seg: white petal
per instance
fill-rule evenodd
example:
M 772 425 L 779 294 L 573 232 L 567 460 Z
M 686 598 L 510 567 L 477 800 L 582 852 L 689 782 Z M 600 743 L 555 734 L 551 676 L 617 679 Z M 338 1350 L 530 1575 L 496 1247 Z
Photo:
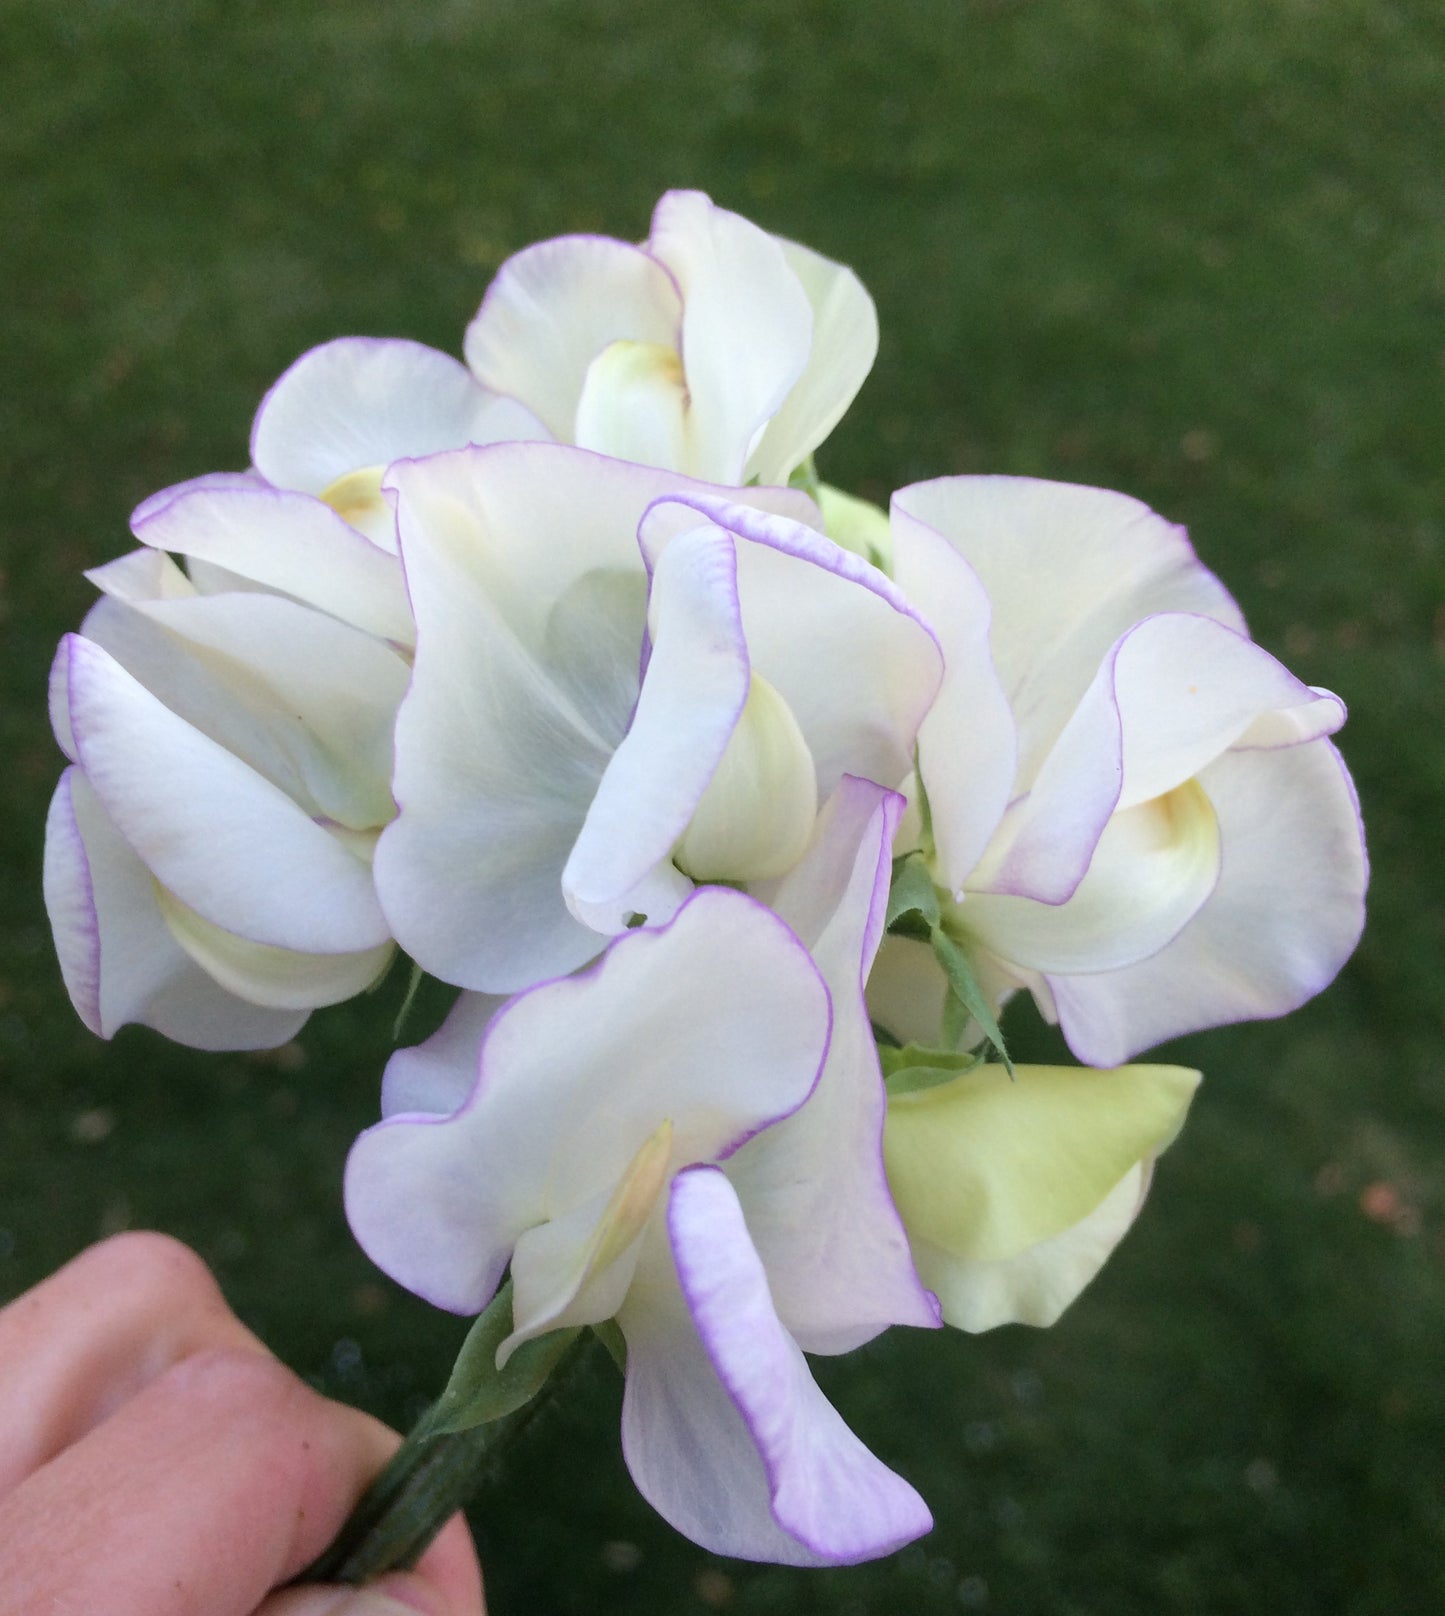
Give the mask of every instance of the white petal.
M 134 603 L 100 602 L 84 622 L 84 637 L 99 645 L 176 715 L 257 771 L 314 816 L 359 832 L 374 832 L 395 813 L 389 784 L 394 716 L 409 677 L 405 661 L 386 645 L 324 615 L 277 596 L 242 593 Z
M 481 1039 L 488 1023 L 505 1001 L 496 995 L 462 992 L 439 1029 L 422 1044 L 396 1050 L 387 1063 L 383 1077 L 381 1108 L 383 1118 L 405 1113 L 451 1114 L 462 1105 L 476 1080 Z
M 78 1013 L 91 1030 L 108 1039 L 126 1022 L 142 1022 L 181 1044 L 205 1050 L 268 1048 L 287 1042 L 305 1022 L 307 1013 L 264 1009 L 233 996 L 204 974 L 180 948 L 159 914 L 154 880 L 118 833 L 80 770 L 72 767 L 61 778 L 46 825 L 45 894 L 65 983 Z
M 970 892 L 954 913 L 971 936 L 1015 966 L 1046 973 L 1105 972 L 1133 964 L 1159 952 L 1197 915 L 1218 882 L 1222 839 L 1210 798 L 1193 780 L 1160 797 L 1110 816 L 1089 860 L 1087 872 L 1064 904 L 1049 904 L 1022 897 Z
M 828 436 L 858 392 L 872 365 L 878 347 L 878 326 L 875 305 L 854 272 L 797 243 L 779 239 L 785 261 L 802 286 L 813 312 L 812 343 L 806 368 L 771 421 L 747 465 L 746 475 L 764 483 L 783 482 Z
M 260 406 L 252 428 L 251 455 L 256 469 L 274 486 L 316 495 L 347 473 L 439 451 L 523 435 L 541 436 L 541 429 L 510 410 L 493 420 L 498 403 L 455 358 L 411 341 L 346 337 L 314 348 L 297 360 L 272 387 Z
M 1017 768 L 1017 746 L 1014 722 L 991 653 L 992 606 L 980 578 L 944 534 L 914 514 L 912 501 L 921 491 L 916 486 L 893 495 L 890 530 L 894 576 L 909 599 L 925 604 L 942 652 L 945 672 L 937 697 L 922 722 L 918 736 L 919 773 L 928 796 L 940 873 L 949 890 L 957 892 L 980 858 L 1010 799 Z
M 632 725 L 607 764 L 561 879 L 571 912 L 599 930 L 620 931 L 639 902 L 634 891 L 654 867 L 667 861 L 723 756 L 749 693 L 749 666 L 737 601 L 733 540 L 710 526 L 702 526 L 669 545 L 655 570 L 649 611 L 652 649 Z M 667 919 L 642 907 L 651 920 Z
M 160 914 L 181 947 L 210 977 L 228 991 L 249 1002 L 278 1010 L 315 1008 L 343 1002 L 371 987 L 390 965 L 395 945 L 389 941 L 360 953 L 306 954 L 249 941 L 216 927 L 158 885 L 156 895 Z
M 394 1118 L 360 1136 L 347 1167 L 347 1209 L 357 1237 L 378 1266 L 427 1299 L 460 1312 L 481 1310 L 521 1232 L 612 1192 L 643 1144 L 665 1121 L 673 1124 L 673 1160 L 714 1160 L 801 1104 L 812 1090 L 826 1050 L 830 1017 L 826 991 L 808 956 L 777 918 L 747 897 L 723 888 L 696 894 L 667 929 L 628 932 L 588 972 L 534 988 L 513 1000 L 489 1025 L 473 1094 L 451 1119 Z
M 802 522 L 710 493 L 679 491 L 650 509 L 639 533 L 643 550 L 653 567 L 676 537 L 679 509 L 696 511 L 744 542 L 737 546 L 738 597 L 750 664 L 781 694 L 797 721 L 816 765 L 820 797 L 826 797 L 849 772 L 892 787 L 911 771 L 915 735 L 943 676 L 942 660 L 933 632 L 896 586 L 880 572 Z
M 304 952 L 333 953 L 377 946 L 388 937 L 366 866 L 273 785 L 166 708 L 99 647 L 74 635 L 68 637 L 70 716 L 81 764 L 116 827 L 152 872 L 184 902 L 217 925 L 240 936 Z
M 1049 977 L 1062 1027 L 1076 1056 L 1095 1064 L 1116 1064 L 1159 1041 L 1210 1026 L 1284 1015 L 1326 987 L 1354 948 L 1364 923 L 1363 896 L 1368 873 L 1354 787 L 1335 747 L 1323 739 L 1285 750 L 1228 752 L 1199 776 L 1218 818 L 1223 854 L 1219 880 L 1209 901 L 1182 934 L 1162 952 L 1126 969 L 1103 975 Z
M 1237 607 L 1217 579 L 1197 561 L 1184 532 L 1132 498 L 1111 491 L 1024 478 L 954 477 L 911 486 L 896 497 L 908 512 L 943 535 L 974 569 L 992 605 L 992 655 L 1020 737 L 1016 791 L 1029 788 L 1040 761 L 1092 680 L 1108 648 L 1132 625 L 1155 612 L 1180 611 L 1206 615 L 1242 632 L 1245 627 Z
M 157 549 L 202 560 L 313 606 L 382 639 L 409 646 L 415 637 L 399 561 L 367 540 L 323 502 L 304 496 L 271 489 L 247 489 L 192 493 L 172 501 L 148 520 L 135 524 L 138 538 Z
M 823 1075 L 808 1105 L 749 1142 L 730 1163 L 729 1172 L 748 1210 L 749 1227 L 774 1291 L 779 1317 L 806 1351 L 847 1352 L 894 1323 L 933 1327 L 939 1322 L 935 1306 L 914 1272 L 907 1239 L 891 1198 L 881 1156 L 885 1095 L 862 987 L 881 939 L 891 875 L 891 842 L 901 800 L 868 781 L 846 777 L 822 811 L 809 851 L 767 899 L 808 948 L 829 987 L 834 1009 L 833 1034 Z
M 671 346 L 620 339 L 602 350 L 588 368 L 576 413 L 575 436 L 578 445 L 613 457 L 656 466 L 680 467 L 685 464 L 687 393 L 680 357 Z
M 647 248 L 670 273 L 681 294 L 683 309 L 680 349 L 690 398 L 687 463 L 679 468 L 694 476 L 722 483 L 743 483 L 745 466 L 760 435 L 806 368 L 812 343 L 812 312 L 807 295 L 776 240 L 740 216 L 717 207 L 700 191 L 667 192 L 655 209 Z
M 611 342 L 627 340 L 678 348 L 681 312 L 677 290 L 664 268 L 640 248 L 605 237 L 568 236 L 532 245 L 507 260 L 501 267 L 466 334 L 465 355 L 474 374 L 485 387 L 525 403 L 559 442 L 574 443 L 577 411 L 589 365 Z
M 628 1342 L 628 1370 L 623 1412 L 623 1451 L 639 1491 L 678 1529 L 713 1552 L 790 1565 L 850 1564 L 889 1553 L 930 1529 L 932 1518 L 914 1490 L 866 1450 L 819 1391 L 796 1344 L 779 1321 L 735 1195 L 722 1173 L 699 1167 L 677 1175 L 669 1211 L 670 1235 L 690 1322 L 671 1299 L 666 1278 L 635 1289 L 619 1319 Z

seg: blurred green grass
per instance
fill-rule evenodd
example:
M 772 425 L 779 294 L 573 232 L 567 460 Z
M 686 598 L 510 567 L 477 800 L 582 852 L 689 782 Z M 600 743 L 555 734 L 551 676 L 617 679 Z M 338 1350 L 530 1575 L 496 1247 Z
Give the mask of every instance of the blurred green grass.
M 1237 591 L 1260 641 L 1353 708 L 1343 739 L 1372 833 L 1371 924 L 1357 958 L 1329 994 L 1289 1021 L 1199 1036 L 1172 1051 L 1208 1074 L 1188 1131 L 1161 1168 L 1150 1210 L 1097 1284 L 1053 1332 L 891 1337 L 819 1374 L 855 1427 L 930 1498 L 939 1528 L 892 1562 L 819 1575 L 720 1563 L 677 1540 L 630 1492 L 616 1447 L 618 1385 L 605 1366 L 540 1430 L 475 1512 L 495 1612 L 1002 1610 L 1052 1616 L 1321 1611 L 1357 1616 L 1445 1608 L 1445 1120 L 1441 823 L 1445 807 L 1444 192 L 1445 14 L 1427 0 L 923 0 L 887 11 L 852 0 L 698 8 L 647 0 L 419 0 L 419 4 L 1 0 L 0 585 L 6 923 L 0 942 L 0 1294 L 13 1294 L 107 1229 L 150 1224 L 188 1239 L 214 1264 L 236 1307 L 303 1374 L 399 1423 L 440 1383 L 460 1330 L 378 1279 L 351 1246 L 339 1213 L 338 1174 L 349 1138 L 370 1119 L 396 993 L 316 1017 L 298 1046 L 266 1057 L 196 1057 L 133 1029 L 103 1046 L 78 1025 L 57 982 L 37 886 L 44 805 L 60 763 L 43 719 L 43 679 L 55 641 L 92 598 L 79 572 L 126 549 L 128 510 L 156 486 L 245 461 L 248 420 L 264 388 L 307 345 L 351 332 L 406 335 L 453 350 L 496 264 L 530 239 L 579 228 L 639 238 L 661 190 L 685 184 L 856 266 L 879 302 L 884 344 L 872 380 L 822 456 L 825 475 L 877 498 L 909 480 L 958 471 L 1009 471 L 1123 487 L 1188 525 L 1201 554 Z

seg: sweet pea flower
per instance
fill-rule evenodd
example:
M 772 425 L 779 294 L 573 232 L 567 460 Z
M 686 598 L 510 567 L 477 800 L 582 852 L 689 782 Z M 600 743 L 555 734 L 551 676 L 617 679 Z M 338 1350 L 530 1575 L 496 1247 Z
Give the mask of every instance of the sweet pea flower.
M 802 246 L 776 238 L 696 191 L 671 191 L 657 203 L 648 240 L 639 246 L 600 236 L 565 236 L 526 248 L 503 264 L 466 335 L 465 356 L 482 387 L 525 405 L 558 441 L 723 484 L 784 483 L 826 437 L 856 395 L 877 353 L 877 321 L 872 301 L 852 272 Z
M 889 1552 L 931 1527 L 920 1498 L 858 1442 L 813 1382 L 802 1352 L 846 1352 L 894 1322 L 935 1327 L 938 1309 L 916 1279 L 879 1160 L 884 1098 L 861 986 L 881 933 L 899 799 L 868 782 L 845 779 L 823 810 L 806 853 L 772 894 L 776 913 L 737 891 L 701 888 L 663 926 L 624 934 L 589 971 L 529 989 L 490 1018 L 478 1052 L 473 1034 L 483 1004 L 464 1001 L 426 1053 L 401 1052 L 388 1072 L 385 1120 L 359 1137 L 346 1166 L 346 1211 L 361 1245 L 389 1275 L 435 1304 L 465 1314 L 481 1312 L 511 1264 L 514 1329 L 498 1352 L 499 1367 L 519 1343 L 561 1327 L 616 1319 L 627 1345 L 623 1451 L 639 1490 L 678 1529 L 714 1552 L 793 1564 L 850 1563 Z
M 938 1296 L 945 1322 L 974 1333 L 1013 1322 L 1051 1326 L 1096 1275 L 1141 1211 L 1156 1156 L 1178 1135 L 1200 1074 L 1173 1066 L 1128 1066 L 1105 1069 L 1016 1065 L 1011 1076 L 1001 1064 L 982 1064 L 934 1085 L 890 1093 L 884 1140 L 888 1177 L 922 1279 Z
M 764 883 L 782 877 L 808 845 L 818 807 L 847 773 L 893 786 L 910 770 L 915 733 L 942 676 L 936 641 L 892 582 L 818 533 L 816 507 L 798 491 L 758 488 L 725 490 L 559 445 L 523 444 L 459 451 L 393 467 L 402 556 L 418 633 L 414 675 L 397 719 L 394 788 L 399 811 L 376 850 L 377 889 L 398 942 L 432 974 L 467 988 L 506 993 L 582 965 L 627 926 L 667 920 L 698 881 Z
M 1112 492 L 1012 477 L 956 477 L 915 485 L 894 496 L 891 531 L 893 575 L 912 599 L 925 602 L 948 663 L 943 687 L 918 736 L 918 810 L 898 851 L 920 846 L 945 897 L 943 927 L 971 953 L 981 982 L 996 999 L 1025 986 L 1084 1062 L 1111 1067 L 1160 1040 L 1208 1026 L 1285 1014 L 1325 987 L 1349 955 L 1362 929 L 1366 864 L 1355 791 L 1329 736 L 1345 718 L 1337 696 L 1304 685 L 1248 638 L 1238 608 L 1178 530 L 1135 500 Z M 877 1014 L 900 1035 L 936 1039 L 944 980 L 923 946 L 899 937 L 884 948 L 872 990 Z
M 372 884 L 369 862 L 378 834 L 395 810 L 390 791 L 391 726 L 409 674 L 402 648 L 412 636 L 399 563 L 315 500 L 242 482 L 213 482 L 146 501 L 133 523 L 145 547 L 88 575 L 104 593 L 78 634 L 64 638 L 52 675 L 52 722 L 71 764 L 53 799 L 46 842 L 46 898 L 67 988 L 85 1024 L 106 1038 L 132 1020 L 201 1049 L 265 1047 L 290 1039 L 313 1008 L 350 997 L 372 983 L 392 958 L 393 945 Z

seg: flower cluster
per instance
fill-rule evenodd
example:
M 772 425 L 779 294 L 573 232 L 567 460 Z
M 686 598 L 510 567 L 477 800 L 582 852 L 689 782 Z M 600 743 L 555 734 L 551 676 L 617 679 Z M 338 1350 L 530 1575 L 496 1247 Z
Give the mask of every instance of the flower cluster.
M 888 514 L 817 483 L 811 461 L 869 372 L 878 339 L 873 305 L 852 272 L 688 192 L 663 197 L 644 244 L 574 236 L 529 247 L 504 264 L 465 337 L 466 364 L 411 342 L 342 339 L 305 354 L 268 392 L 254 423 L 250 468 L 168 488 L 134 513 L 139 549 L 89 574 L 102 597 L 54 663 L 52 723 L 69 759 L 47 825 L 45 891 L 66 983 L 79 1014 L 102 1037 L 136 1021 L 199 1049 L 269 1047 L 384 974 L 398 950 L 462 993 L 439 1032 L 388 1062 L 379 1121 L 351 1151 L 345 1201 L 357 1239 L 384 1271 L 441 1308 L 481 1314 L 510 1270 L 511 1322 L 495 1364 L 553 1331 L 614 1325 L 625 1345 L 624 1453 L 639 1489 L 679 1529 L 716 1552 L 796 1564 L 846 1563 L 889 1552 L 930 1527 L 924 1502 L 853 1435 L 813 1382 L 804 1354 L 845 1353 L 892 1325 L 1051 1323 L 1093 1276 L 1139 1212 L 1154 1160 L 1181 1128 L 1198 1074 L 1128 1061 L 1171 1035 L 1290 1010 L 1329 983 L 1359 936 L 1366 869 L 1355 796 L 1331 737 L 1344 710 L 1249 640 L 1239 610 L 1178 529 L 1126 495 L 1015 477 L 949 477 L 899 490 Z M 1085 1066 L 1013 1067 L 995 1018 L 1022 990 Z

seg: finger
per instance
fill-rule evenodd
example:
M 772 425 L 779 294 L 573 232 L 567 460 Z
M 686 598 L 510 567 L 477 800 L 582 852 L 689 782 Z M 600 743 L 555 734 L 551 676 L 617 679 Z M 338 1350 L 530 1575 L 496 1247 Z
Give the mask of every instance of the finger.
M 179 1242 L 155 1233 L 127 1233 L 91 1247 L 52 1276 L 0 1311 L 0 1428 L 6 1435 L 0 1458 L 0 1495 L 89 1431 L 176 1362 L 203 1348 L 267 1350 L 231 1313 L 213 1277 L 200 1258 Z
M 260 1606 L 254 1616 L 416 1616 L 485 1616 L 479 1583 L 463 1604 L 454 1596 L 443 1604 L 437 1602 L 437 1585 L 417 1574 L 392 1574 L 362 1588 L 341 1588 L 334 1585 L 289 1589 L 273 1596 Z
M 250 1349 L 196 1352 L 173 1366 L 71 1447 L 61 1452 L 0 1502 L 0 1616 L 48 1610 L 105 1611 L 108 1616 L 250 1616 L 268 1593 L 289 1581 L 332 1539 L 362 1491 L 397 1444 L 395 1436 L 370 1417 L 322 1398 L 276 1362 Z M 447 1616 L 456 1593 L 465 1597 L 466 1551 L 452 1537 L 418 1567 Z M 429 1580 L 434 1565 L 450 1583 Z M 455 1616 L 470 1616 L 467 1604 L 459 1603 Z

